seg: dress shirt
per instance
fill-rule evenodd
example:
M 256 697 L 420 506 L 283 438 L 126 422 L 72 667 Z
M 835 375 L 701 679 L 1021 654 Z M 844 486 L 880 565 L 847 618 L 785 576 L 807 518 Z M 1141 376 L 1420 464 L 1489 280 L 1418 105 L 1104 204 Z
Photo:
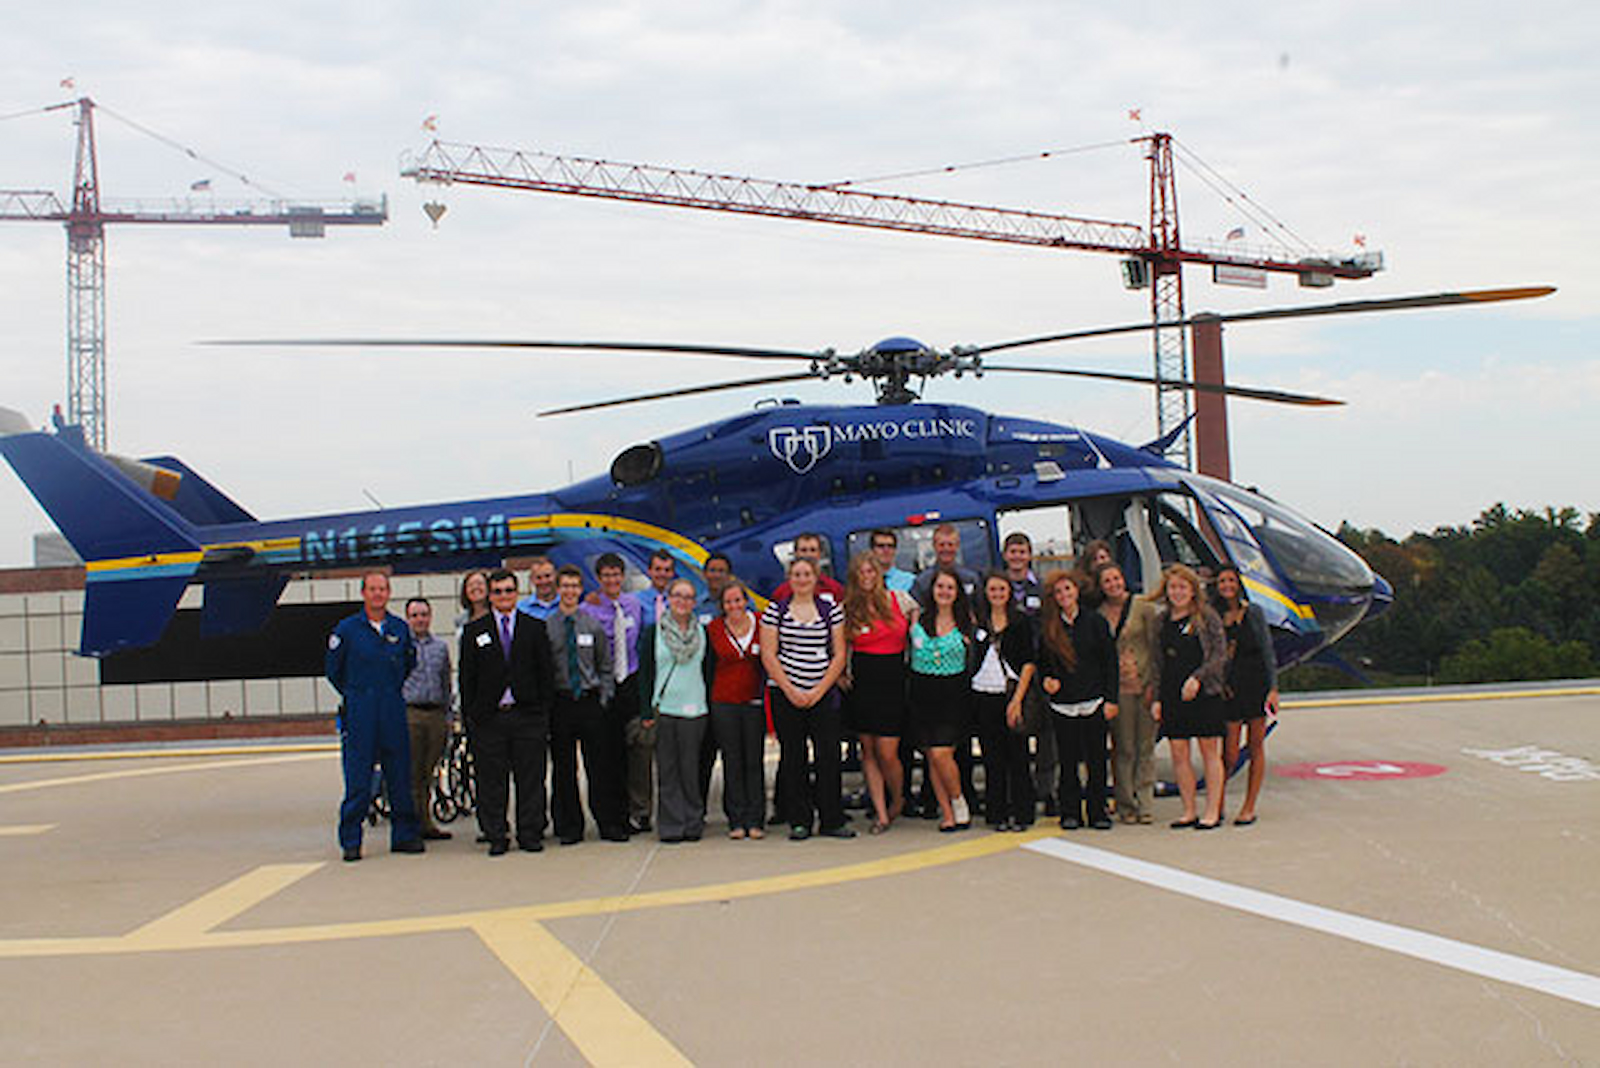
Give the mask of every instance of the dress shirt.
M 626 666 L 617 668 L 616 672 L 623 680 L 637 672 L 639 665 L 638 642 L 643 629 L 643 608 L 635 595 L 625 593 L 613 602 L 601 593 L 597 604 L 584 603 L 582 609 L 597 620 L 615 649 L 616 607 L 621 605 L 626 623 L 624 636 L 627 648 Z
M 536 594 L 531 594 L 523 598 L 517 603 L 517 610 L 538 620 L 544 621 L 557 611 L 559 603 L 559 596 L 552 596 L 548 601 L 539 599 Z
M 571 695 L 574 689 L 569 670 L 566 630 L 566 622 L 570 618 L 575 622 L 579 676 L 578 687 L 584 693 L 598 693 L 602 704 L 609 704 L 615 689 L 611 640 L 594 616 L 587 612 L 575 610 L 569 618 L 558 609 L 544 623 L 551 649 L 557 692 L 564 695 Z

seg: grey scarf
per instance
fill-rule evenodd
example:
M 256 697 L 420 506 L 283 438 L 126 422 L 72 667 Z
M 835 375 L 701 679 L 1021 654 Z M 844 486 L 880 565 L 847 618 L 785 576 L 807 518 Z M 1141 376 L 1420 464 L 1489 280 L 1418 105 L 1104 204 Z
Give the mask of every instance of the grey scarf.
M 703 650 L 704 642 L 704 629 L 692 616 L 686 629 L 681 630 L 672 616 L 666 615 L 659 622 L 658 629 L 661 634 L 665 646 L 675 664 L 686 664 L 697 658 Z

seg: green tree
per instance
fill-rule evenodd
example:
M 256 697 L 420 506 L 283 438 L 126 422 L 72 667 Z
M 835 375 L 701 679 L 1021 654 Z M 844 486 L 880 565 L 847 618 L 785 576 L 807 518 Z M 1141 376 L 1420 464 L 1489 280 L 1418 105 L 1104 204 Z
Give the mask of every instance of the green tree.
M 1440 673 L 1442 682 L 1464 683 L 1588 677 L 1595 674 L 1595 663 L 1589 649 L 1580 641 L 1555 642 L 1522 626 L 1494 629 L 1486 639 L 1470 639 L 1454 654 L 1445 658 Z

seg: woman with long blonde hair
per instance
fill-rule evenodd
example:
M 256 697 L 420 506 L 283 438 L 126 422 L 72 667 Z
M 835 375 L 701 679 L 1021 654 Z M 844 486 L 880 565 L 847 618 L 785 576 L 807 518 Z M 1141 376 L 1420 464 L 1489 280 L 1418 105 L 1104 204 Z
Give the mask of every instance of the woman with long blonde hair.
M 874 814 L 871 833 L 882 833 L 904 809 L 904 777 L 898 751 L 907 721 L 905 653 L 910 622 L 917 616 L 915 603 L 908 594 L 888 590 L 876 559 L 869 553 L 860 553 L 851 560 L 846 575 L 844 610 L 849 665 L 840 686 L 848 691 L 845 703 L 845 726 L 860 735 L 862 768 Z
M 1203 601 L 1200 577 L 1184 564 L 1171 564 L 1163 573 L 1161 581 L 1149 598 L 1157 607 L 1159 625 L 1152 628 L 1151 683 L 1156 694 L 1150 710 L 1168 741 L 1183 807 L 1180 819 L 1171 823 L 1172 828 L 1214 829 L 1220 824 L 1223 777 L 1222 744 L 1225 728 L 1221 704 L 1227 661 L 1226 633 L 1220 616 Z M 1205 817 L 1196 817 L 1196 781 L 1191 759 L 1191 740 L 1198 740 L 1208 786 Z

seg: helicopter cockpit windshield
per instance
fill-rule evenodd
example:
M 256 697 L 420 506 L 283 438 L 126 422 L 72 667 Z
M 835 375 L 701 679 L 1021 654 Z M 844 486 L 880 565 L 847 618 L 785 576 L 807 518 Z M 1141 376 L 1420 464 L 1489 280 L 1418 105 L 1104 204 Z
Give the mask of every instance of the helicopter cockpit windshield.
M 1330 643 L 1359 622 L 1388 589 L 1361 557 L 1326 531 L 1281 505 L 1233 485 L 1196 475 L 1186 476 L 1202 498 L 1221 501 L 1223 509 L 1207 502 L 1213 522 L 1231 546 L 1246 544 L 1230 535 L 1230 528 L 1241 521 L 1248 528 L 1253 541 L 1270 559 L 1270 565 L 1292 585 L 1297 598 L 1308 604 Z M 1238 561 L 1248 570 L 1249 560 Z M 1253 551 L 1246 545 L 1245 557 Z

